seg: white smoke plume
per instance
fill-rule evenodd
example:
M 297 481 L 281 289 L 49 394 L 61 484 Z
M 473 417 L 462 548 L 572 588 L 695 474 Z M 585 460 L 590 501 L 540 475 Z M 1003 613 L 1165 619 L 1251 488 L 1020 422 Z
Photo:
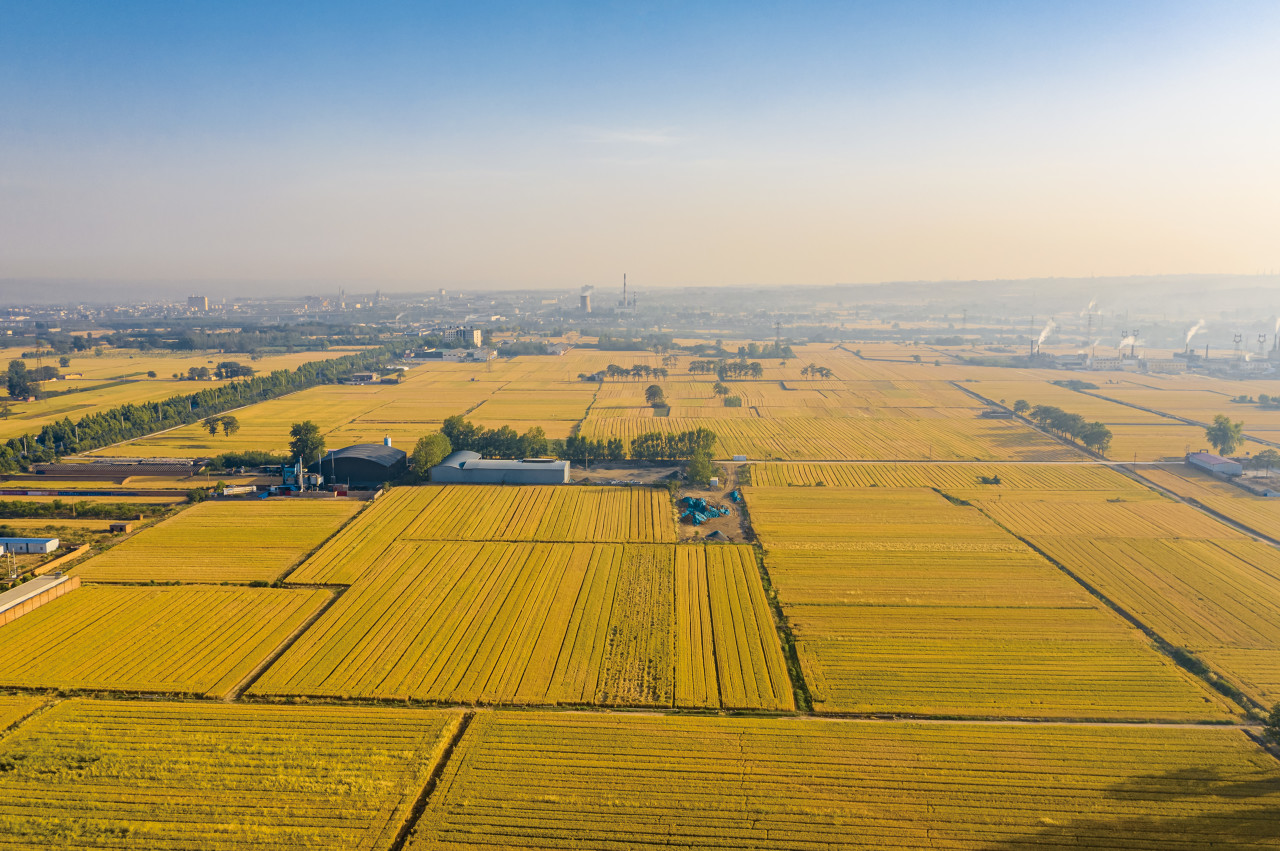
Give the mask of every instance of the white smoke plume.
M 1136 336 L 1130 335 L 1121 340 L 1117 348 L 1122 350 L 1125 347 L 1131 345 L 1136 344 Z
M 1095 298 L 1090 301 L 1088 305 L 1081 313 L 1082 316 L 1093 313 L 1097 306 L 1097 299 Z
M 1190 328 L 1186 335 L 1184 345 L 1189 345 L 1193 337 L 1202 330 L 1206 322 L 1201 318 L 1194 326 Z
M 1052 319 L 1050 319 L 1041 332 L 1037 341 L 1037 346 L 1041 346 L 1056 326 L 1056 322 Z

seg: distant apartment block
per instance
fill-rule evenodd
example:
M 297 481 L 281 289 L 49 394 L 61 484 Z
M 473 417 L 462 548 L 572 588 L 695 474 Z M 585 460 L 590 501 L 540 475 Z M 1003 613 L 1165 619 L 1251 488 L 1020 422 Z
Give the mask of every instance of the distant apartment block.
M 187 297 L 187 305 L 189 309 L 204 312 L 208 312 L 208 298 L 205 296 L 196 296 L 195 295 Z

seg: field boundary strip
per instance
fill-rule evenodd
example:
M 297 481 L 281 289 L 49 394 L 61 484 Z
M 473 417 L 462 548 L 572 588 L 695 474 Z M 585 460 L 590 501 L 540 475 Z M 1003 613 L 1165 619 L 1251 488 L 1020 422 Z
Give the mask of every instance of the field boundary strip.
M 1247 715 L 1256 710 L 1264 712 L 1268 709 L 1262 706 L 1242 692 L 1231 694 L 1224 693 L 1215 680 L 1208 678 L 1182 662 L 1173 651 L 1176 647 L 1143 621 L 1110 598 L 1089 582 L 1026 537 L 1009 528 L 978 505 L 973 505 L 974 508 L 1012 536 L 1016 538 L 1066 575 L 1113 612 L 1136 628 L 1154 643 L 1159 652 L 1171 660 L 1173 664 L 1210 688 L 1216 695 L 1240 707 Z M 1206 665 L 1218 681 L 1229 683 L 1221 674 Z
M 413 806 L 392 843 L 387 851 L 402 851 L 428 808 L 432 796 L 455 750 L 462 741 L 476 714 L 474 710 L 463 713 L 457 722 L 453 734 L 443 741 L 443 747 L 433 761 L 431 770 L 416 798 Z
M 227 702 L 236 701 L 300 638 L 335 604 L 346 588 L 317 588 L 330 592 L 330 598 L 292 632 L 282 640 L 278 646 L 257 666 L 243 677 L 222 699 Z
M 1136 470 L 1117 467 L 1118 471 L 1163 496 L 1174 501 L 1180 502 L 1203 513 L 1224 524 L 1273 547 L 1280 548 L 1280 540 L 1260 531 L 1242 521 L 1224 514 L 1194 498 L 1181 495 L 1170 489 L 1146 478 Z

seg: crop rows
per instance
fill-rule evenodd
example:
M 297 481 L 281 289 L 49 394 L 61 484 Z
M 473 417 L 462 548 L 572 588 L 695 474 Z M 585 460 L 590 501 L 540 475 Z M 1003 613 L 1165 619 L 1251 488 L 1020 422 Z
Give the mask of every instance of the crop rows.
M 1076 499 L 1049 500 L 1031 499 L 1018 501 L 985 499 L 974 503 L 1001 524 L 1023 536 L 1168 538 L 1228 540 L 1244 540 L 1244 535 L 1187 505 L 1166 500 L 1103 501 L 1083 495 Z
M 245 705 L 68 700 L 29 720 L 0 744 L 0 848 L 243 849 L 389 848 L 460 717 L 456 712 Z
M 1234 486 L 1214 479 L 1209 475 L 1180 470 L 1176 472 L 1165 469 L 1146 469 L 1141 475 L 1181 496 L 1195 499 L 1208 508 L 1273 538 L 1280 538 L 1280 499 L 1257 496 Z
M 32 712 L 45 702 L 45 698 L 26 694 L 13 694 L 9 695 L 0 695 L 0 736 L 10 727 Z
M 326 543 L 317 553 L 289 577 L 296 583 L 351 584 L 393 543 L 402 540 L 479 540 L 601 542 L 668 542 L 677 539 L 673 511 L 665 495 L 648 488 L 453 486 L 428 486 L 394 489 Z
M 1233 848 L 1275 847 L 1275 813 L 1280 804 L 1280 766 L 1236 730 L 942 725 L 805 720 L 480 713 L 449 762 L 408 846 L 411 851 L 443 849 L 714 848 L 826 851 L 833 849 L 1004 848 L 1171 849 L 1198 851 L 1229 838 Z
M 1190 540 L 1055 538 L 1032 538 L 1033 542 L 1169 641 L 1200 653 L 1254 698 L 1268 705 L 1280 698 L 1280 673 L 1274 660 L 1280 656 L 1280 570 L 1275 550 L 1259 542 L 1239 541 L 1225 547 L 1214 542 Z M 1270 565 L 1271 572 L 1258 568 Z
M 797 636 L 805 676 L 818 711 L 986 717 L 1055 717 L 1146 720 L 1202 720 L 1226 718 L 1225 703 L 1160 654 L 1154 653 L 1141 633 L 1125 627 L 1111 613 L 1093 608 L 1082 598 L 1078 608 L 957 606 L 860 606 L 855 612 L 822 605 L 791 606 L 787 612 Z
M 349 696 L 458 702 L 661 706 L 682 705 L 791 709 L 792 695 L 777 637 L 749 548 L 658 545 L 407 542 L 391 546 L 314 626 L 254 685 L 253 693 L 267 695 Z
M 1020 490 L 1077 492 L 1081 491 L 1140 492 L 1141 486 L 1101 465 L 1040 466 L 1009 464 L 915 464 L 909 465 L 772 463 L 752 465 L 752 483 L 758 487 L 816 486 L 857 488 L 876 487 L 901 488 L 939 488 L 949 492 L 968 489 L 989 492 Z M 983 485 L 980 477 L 999 477 L 1000 485 Z
M 814 459 L 860 459 L 883 460 L 913 459 L 962 460 L 1061 460 L 1081 457 L 1076 452 L 1020 424 L 1000 420 L 919 418 L 916 414 L 887 417 L 850 418 L 795 416 L 776 418 L 696 418 L 684 417 L 650 418 L 596 417 L 594 411 L 582 424 L 581 435 L 595 439 L 620 438 L 627 443 L 643 432 L 657 430 L 677 432 L 703 427 L 713 429 L 718 435 L 716 454 L 722 457 L 741 453 L 755 459 L 801 460 Z
M 44 605 L 0 629 L 0 645 L 21 650 L 0 655 L 0 687 L 99 689 L 219 696 L 227 694 L 330 597 L 326 591 L 229 588 L 196 586 L 162 588 L 87 586 Z
M 745 490 L 753 524 L 764 545 L 772 583 L 796 638 L 798 655 L 817 711 L 996 717 L 1057 717 L 1131 719 L 1202 719 L 1223 717 L 1228 708 L 1214 694 L 1152 649 L 1143 635 L 1097 603 L 1084 589 L 971 506 L 955 505 L 931 490 L 886 488 L 749 488 Z
M 241 582 L 274 580 L 337 530 L 339 526 L 355 513 L 359 504 L 346 500 L 257 500 L 200 503 L 136 534 L 76 569 L 77 573 L 89 581 L 123 582 L 170 581 L 197 582 Z
M 666 493 L 650 488 L 608 488 L 537 486 L 443 486 L 418 489 L 420 513 L 401 536 L 413 540 L 533 541 L 546 542 L 674 542 L 676 538 L 674 515 Z

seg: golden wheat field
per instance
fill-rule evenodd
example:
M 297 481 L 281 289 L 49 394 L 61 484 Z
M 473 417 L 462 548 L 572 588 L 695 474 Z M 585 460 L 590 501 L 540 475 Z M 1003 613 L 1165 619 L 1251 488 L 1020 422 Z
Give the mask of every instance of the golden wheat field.
M 1229 706 L 1155 651 L 1143 635 L 1101 606 L 1077 584 L 973 507 L 956 505 L 928 489 L 769 488 L 751 487 L 744 491 L 754 527 L 765 547 L 768 572 L 795 638 L 801 666 L 816 711 L 996 717 L 1052 717 L 1158 719 L 1207 719 L 1224 717 Z
M 24 650 L 0 656 L 0 687 L 42 688 L 226 696 L 331 597 L 327 591 L 230 588 L 195 586 L 158 588 L 86 586 L 62 596 L 0 628 L 0 644 Z
M 472 703 L 576 704 L 792 709 L 791 685 L 751 549 L 742 546 L 405 542 L 391 546 L 253 688 L 253 694 L 366 697 Z
M 460 541 L 675 542 L 676 534 L 674 510 L 665 493 L 649 488 L 481 486 L 436 485 L 394 488 L 361 514 L 359 518 L 327 542 L 289 578 L 296 583 L 349 584 L 356 580 L 381 552 L 395 541 L 455 540 Z
M 892 488 L 938 488 L 948 492 L 963 491 L 1019 490 L 1044 491 L 1094 491 L 1146 493 L 1142 486 L 1100 464 L 1086 463 L 1066 465 L 996 464 L 966 463 L 942 464 L 886 464 L 866 463 L 834 464 L 808 463 L 772 463 L 751 465 L 751 483 L 758 487 L 804 487 L 815 486 L 853 488 L 885 487 Z M 983 484 L 982 477 L 1001 479 L 999 484 Z
M 42 696 L 27 694 L 0 695 L 0 735 L 2 735 L 12 727 L 42 706 L 48 699 Z
M 0 848 L 239 849 L 389 849 L 460 720 L 460 712 L 374 708 L 253 706 L 208 702 L 115 701 L 75 699 L 61 701 L 0 742 Z
M 1140 472 L 1144 478 L 1180 496 L 1191 499 L 1222 515 L 1270 537 L 1280 538 L 1280 499 L 1257 496 L 1242 489 L 1185 466 L 1158 468 L 1145 468 Z
M 1227 839 L 1231 847 L 1272 847 L 1277 837 L 1273 816 L 1280 803 L 1280 767 L 1237 730 L 1097 728 L 1073 726 L 930 725 L 819 720 L 755 720 L 550 713 L 479 713 L 449 762 L 407 847 L 413 851 L 442 849 L 569 848 L 901 849 L 1134 848 L 1198 850 Z
M 106 552 L 78 566 L 74 572 L 89 581 L 120 582 L 173 581 L 213 583 L 275 580 L 328 538 L 360 509 L 361 503 L 340 499 L 206 501 L 184 510 L 154 526 L 139 531 Z

